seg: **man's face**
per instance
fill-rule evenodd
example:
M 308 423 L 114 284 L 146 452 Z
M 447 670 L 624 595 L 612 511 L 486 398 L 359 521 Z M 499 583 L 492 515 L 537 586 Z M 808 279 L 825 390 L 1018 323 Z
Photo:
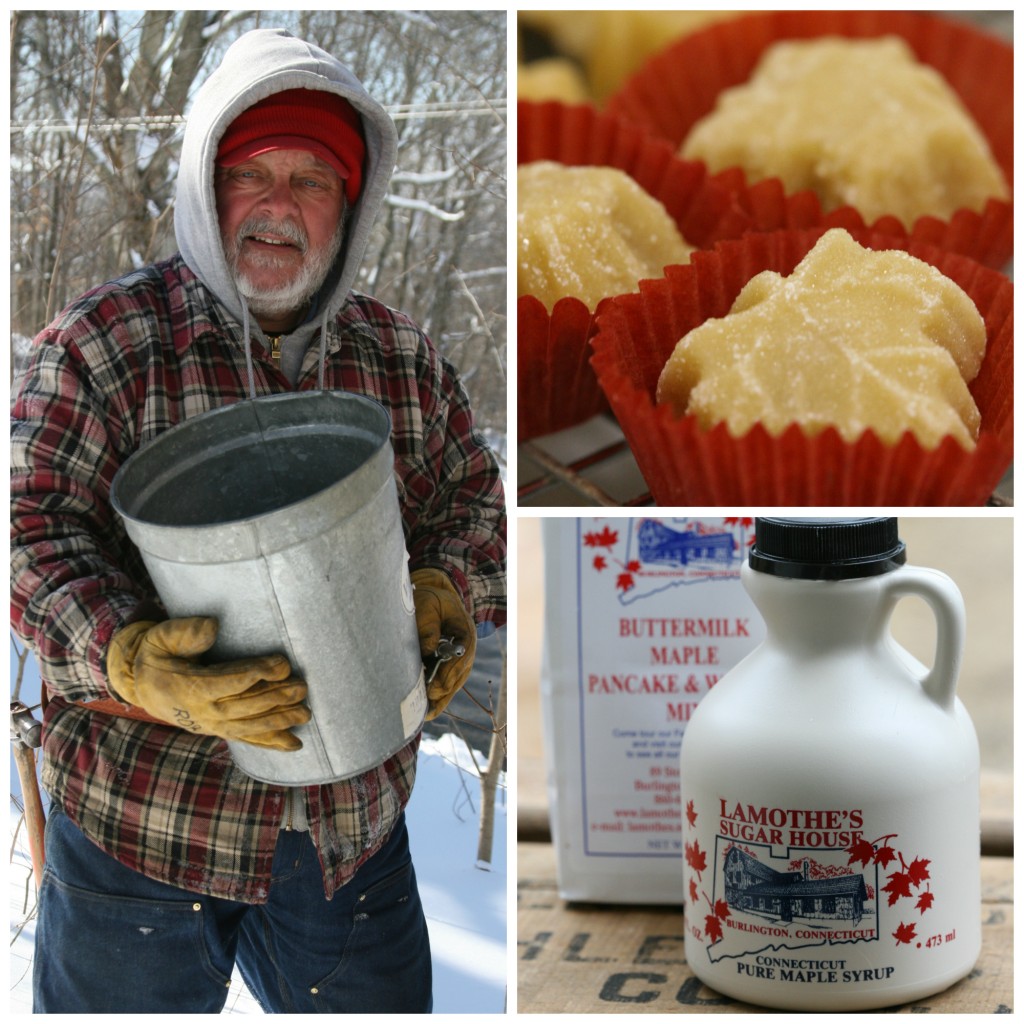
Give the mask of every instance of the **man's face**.
M 215 186 L 219 223 L 227 261 L 238 285 L 256 315 L 279 317 L 299 310 L 320 287 L 340 247 L 342 214 L 344 207 L 343 182 L 332 167 L 309 152 L 298 150 L 273 150 L 231 168 L 217 168 Z

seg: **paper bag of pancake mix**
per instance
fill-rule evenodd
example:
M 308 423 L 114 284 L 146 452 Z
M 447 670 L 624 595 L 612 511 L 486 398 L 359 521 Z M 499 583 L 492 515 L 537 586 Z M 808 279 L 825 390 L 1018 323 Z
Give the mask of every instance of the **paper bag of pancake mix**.
M 682 903 L 682 818 L 677 755 L 687 722 L 704 694 L 764 638 L 764 623 L 740 582 L 739 571 L 753 537 L 752 518 L 595 517 L 546 519 L 543 524 L 545 572 L 545 636 L 541 687 L 549 798 L 560 894 L 566 899 L 607 902 Z

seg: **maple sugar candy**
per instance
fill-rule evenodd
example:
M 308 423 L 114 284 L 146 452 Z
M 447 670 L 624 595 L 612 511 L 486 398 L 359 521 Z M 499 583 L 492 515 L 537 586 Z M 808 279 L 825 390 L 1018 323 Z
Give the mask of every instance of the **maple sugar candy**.
M 788 277 L 765 270 L 746 283 L 726 317 L 707 320 L 681 338 L 659 376 L 657 401 L 670 403 L 678 414 L 694 415 L 704 430 L 724 421 L 733 436 L 742 436 L 757 422 L 776 437 L 795 422 L 810 436 L 832 425 L 850 443 L 871 428 L 885 444 L 895 444 L 905 431 L 911 431 L 924 448 L 933 449 L 949 434 L 968 450 L 975 446 L 981 417 L 967 386 L 979 372 L 986 345 L 986 329 L 978 310 L 962 289 L 932 266 L 899 250 L 873 251 L 860 246 L 844 229 L 833 229 L 825 233 Z
M 578 297 L 593 311 L 602 298 L 635 291 L 641 279 L 661 277 L 665 266 L 686 262 L 692 250 L 661 203 L 642 189 L 627 173 L 611 167 L 569 167 L 553 161 L 538 161 L 518 167 L 517 245 L 518 249 L 518 295 L 534 295 L 550 310 L 561 297 Z
M 592 98 L 602 104 L 647 58 L 668 46 L 672 42 L 713 22 L 734 17 L 740 12 L 729 11 L 635 10 L 542 10 L 523 10 L 518 13 L 518 22 L 546 34 L 556 49 L 571 59 L 584 70 Z
M 712 172 L 739 165 L 751 181 L 778 177 L 788 192 L 810 189 L 817 194 L 826 213 L 846 204 L 856 208 L 868 223 L 884 215 L 895 215 L 908 227 L 925 214 L 948 220 L 960 208 L 981 212 L 989 198 L 1009 199 L 1009 189 L 984 136 L 956 94 L 937 70 L 917 61 L 907 42 L 895 36 L 858 40 L 827 36 L 818 39 L 778 41 L 767 49 L 748 82 L 722 92 L 714 109 L 694 125 L 679 150 L 684 158 L 705 161 Z
M 519 63 L 517 70 L 517 98 L 521 100 L 541 101 L 546 100 L 556 100 L 570 104 L 587 102 L 589 98 L 587 87 L 579 68 L 570 61 L 563 58 L 547 58 L 527 63 Z

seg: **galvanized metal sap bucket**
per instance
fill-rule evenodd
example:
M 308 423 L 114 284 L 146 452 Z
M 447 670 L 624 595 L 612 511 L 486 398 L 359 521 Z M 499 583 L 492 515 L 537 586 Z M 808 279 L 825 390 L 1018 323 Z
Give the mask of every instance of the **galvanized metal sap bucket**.
M 262 397 L 208 412 L 169 430 L 131 456 L 113 479 L 112 498 L 170 616 L 215 615 L 220 621 L 219 637 L 209 657 L 217 661 L 271 652 L 282 652 L 308 684 L 312 721 L 294 730 L 304 745 L 298 752 L 278 752 L 235 741 L 229 744 L 237 767 L 257 780 L 290 785 L 319 784 L 350 777 L 378 765 L 405 745 L 422 726 L 427 704 L 401 520 L 394 478 L 389 416 L 382 406 L 368 398 L 337 391 Z

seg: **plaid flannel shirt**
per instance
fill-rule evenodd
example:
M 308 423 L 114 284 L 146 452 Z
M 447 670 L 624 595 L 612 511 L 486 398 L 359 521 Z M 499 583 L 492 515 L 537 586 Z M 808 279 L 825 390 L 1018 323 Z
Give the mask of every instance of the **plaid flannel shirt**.
M 177 256 L 94 290 L 67 308 L 39 337 L 12 412 L 12 623 L 35 653 L 50 699 L 45 715 L 43 785 L 85 833 L 125 865 L 188 890 L 250 902 L 265 901 L 277 835 L 285 816 L 287 790 L 250 779 L 234 767 L 224 742 L 159 725 L 94 713 L 69 702 L 108 696 L 104 660 L 111 635 L 155 598 L 146 570 L 109 503 L 110 482 L 122 462 L 143 443 L 187 418 L 249 397 L 241 328 Z M 432 565 L 446 569 L 477 619 L 501 625 L 505 616 L 505 510 L 497 463 L 474 429 L 467 396 L 454 371 L 411 320 L 368 297 L 353 292 L 328 328 L 325 387 L 366 394 L 382 403 L 392 415 L 395 474 L 411 568 Z M 410 796 L 419 738 L 382 765 L 350 781 L 305 788 L 306 817 L 321 860 L 327 897 L 352 877 L 358 866 L 382 846 Z M 252 341 L 256 394 L 291 390 L 259 342 Z M 296 388 L 316 389 L 319 349 L 312 344 Z

